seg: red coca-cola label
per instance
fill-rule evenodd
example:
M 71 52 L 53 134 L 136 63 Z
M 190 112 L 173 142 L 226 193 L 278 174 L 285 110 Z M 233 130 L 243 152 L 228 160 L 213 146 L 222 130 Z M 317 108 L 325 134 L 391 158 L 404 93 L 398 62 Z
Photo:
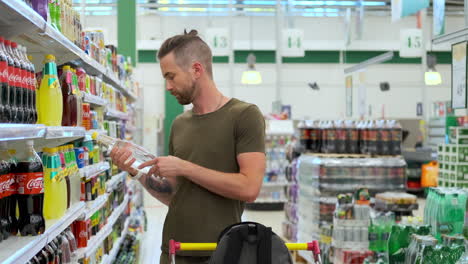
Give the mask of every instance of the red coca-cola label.
M 19 68 L 13 68 L 15 69 L 14 72 L 14 83 L 15 87 L 22 87 L 22 83 L 21 72 L 22 70 Z
M 370 130 L 367 132 L 368 136 L 368 140 L 371 141 L 376 141 L 377 139 L 377 131 L 375 130 Z
M 16 178 L 18 185 L 18 193 L 22 195 L 39 194 L 44 193 L 44 183 L 43 172 L 35 172 L 33 173 L 22 173 L 16 174 Z
M 22 82 L 23 88 L 28 89 L 29 89 L 29 82 L 30 84 L 29 77 L 29 72 L 26 70 L 22 70 Z
M 381 139 L 381 140 L 385 142 L 390 141 L 391 137 L 390 135 L 390 131 L 386 130 L 382 130 L 380 131 Z
M 17 191 L 15 178 L 14 174 L 5 174 L 7 175 L 2 175 L 0 178 L 0 187 L 1 197 L 7 197 L 16 194 Z
M 302 129 L 301 132 L 301 139 L 306 140 L 310 139 L 310 130 L 306 129 Z
M 8 65 L 7 61 L 0 61 L 0 82 L 3 83 L 7 83 L 8 81 Z
M 8 75 L 7 73 L 8 78 L 8 82 L 9 86 L 13 86 L 14 88 L 15 84 L 15 68 L 12 66 L 8 66 Z

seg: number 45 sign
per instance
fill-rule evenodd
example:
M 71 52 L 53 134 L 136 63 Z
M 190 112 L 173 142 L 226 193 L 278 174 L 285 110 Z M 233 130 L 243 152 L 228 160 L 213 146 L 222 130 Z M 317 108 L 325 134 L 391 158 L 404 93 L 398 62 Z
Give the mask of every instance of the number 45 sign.
M 230 45 L 229 30 L 226 28 L 208 28 L 206 34 L 206 40 L 212 51 L 213 56 L 229 56 Z
M 400 32 L 400 57 L 421 57 L 422 55 L 423 42 L 422 41 L 422 30 L 418 29 L 402 29 Z

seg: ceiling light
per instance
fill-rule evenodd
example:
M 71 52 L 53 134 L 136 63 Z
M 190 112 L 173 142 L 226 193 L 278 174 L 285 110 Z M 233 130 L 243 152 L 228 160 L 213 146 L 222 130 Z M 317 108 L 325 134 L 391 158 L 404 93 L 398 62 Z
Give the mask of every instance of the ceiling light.
M 248 68 L 247 70 L 243 72 L 241 82 L 242 84 L 246 84 L 257 85 L 262 83 L 262 78 L 260 72 L 256 71 L 255 68 L 256 56 L 252 53 L 250 53 L 247 58 Z
M 425 84 L 429 86 L 438 85 L 440 85 L 442 82 L 441 75 L 439 72 L 430 70 L 425 73 Z

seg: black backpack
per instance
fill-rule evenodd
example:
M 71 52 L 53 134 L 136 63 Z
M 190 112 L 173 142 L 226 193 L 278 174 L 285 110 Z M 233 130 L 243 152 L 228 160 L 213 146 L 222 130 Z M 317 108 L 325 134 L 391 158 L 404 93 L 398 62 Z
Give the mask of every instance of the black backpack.
M 259 223 L 251 222 L 242 222 L 228 227 L 220 234 L 216 251 L 212 255 L 209 264 L 291 264 L 293 263 L 287 247 L 283 241 L 272 230 Z

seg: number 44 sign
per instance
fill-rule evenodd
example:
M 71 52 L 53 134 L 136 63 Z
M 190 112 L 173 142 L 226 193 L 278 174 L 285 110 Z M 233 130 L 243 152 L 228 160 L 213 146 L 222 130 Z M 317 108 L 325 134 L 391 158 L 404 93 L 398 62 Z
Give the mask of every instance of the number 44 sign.
M 287 30 L 283 30 L 282 43 L 282 56 L 287 57 L 304 57 L 305 54 L 304 49 L 304 42 L 303 44 L 304 36 L 304 31 L 299 29 L 285 29 Z
M 226 28 L 208 28 L 206 34 L 206 40 L 212 51 L 213 56 L 229 56 L 230 46 L 229 30 Z
M 422 30 L 418 29 L 402 29 L 400 32 L 400 57 L 421 57 L 422 55 L 422 50 L 423 46 L 422 39 Z

